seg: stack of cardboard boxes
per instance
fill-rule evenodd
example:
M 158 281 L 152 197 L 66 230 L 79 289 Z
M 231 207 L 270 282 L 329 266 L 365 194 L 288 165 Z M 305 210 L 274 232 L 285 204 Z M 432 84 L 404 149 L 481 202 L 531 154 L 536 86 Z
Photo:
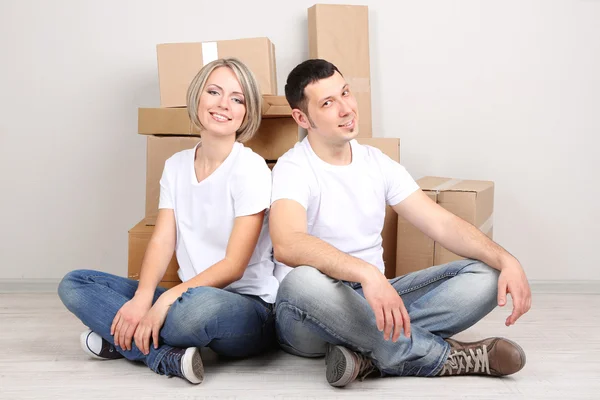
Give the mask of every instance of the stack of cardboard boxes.
M 291 109 L 283 96 L 277 96 L 275 47 L 267 37 L 212 42 L 161 44 L 157 46 L 158 69 L 161 108 L 140 108 L 138 115 L 138 133 L 147 136 L 146 216 L 129 233 L 129 278 L 138 279 L 145 249 L 152 233 L 158 211 L 159 183 L 165 161 L 176 152 L 194 147 L 198 143 L 199 132 L 189 119 L 186 108 L 186 92 L 190 82 L 203 65 L 217 58 L 236 57 L 248 65 L 258 79 L 263 97 L 263 120 L 256 136 L 245 144 L 264 158 L 271 168 L 279 157 L 295 145 L 299 137 L 298 127 L 291 117 Z M 372 138 L 371 111 L 368 10 L 367 6 L 326 5 L 318 4 L 308 9 L 309 58 L 323 58 L 335 64 L 350 84 L 358 102 L 360 118 L 358 142 L 378 148 L 393 159 L 400 162 L 400 141 L 396 138 Z M 382 235 L 386 276 L 392 277 L 453 259 L 457 257 L 424 236 L 388 207 Z M 491 238 L 491 218 L 493 207 L 493 182 L 461 181 L 439 178 L 425 178 L 417 182 L 439 204 L 485 230 Z M 179 282 L 176 260 L 174 256 L 161 285 L 170 288 Z
M 291 109 L 283 97 L 277 96 L 275 53 L 275 47 L 267 37 L 211 42 L 158 44 L 157 49 L 158 70 L 161 108 L 139 108 L 138 113 L 138 133 L 147 136 L 146 193 L 145 218 L 129 231 L 129 253 L 128 276 L 133 279 L 138 279 L 144 254 L 155 225 L 158 212 L 160 189 L 159 183 L 166 160 L 177 152 L 195 147 L 199 140 L 200 132 L 190 121 L 186 107 L 186 95 L 189 84 L 201 68 L 206 64 L 218 58 L 236 57 L 246 64 L 256 76 L 263 96 L 262 123 L 255 137 L 245 144 L 264 158 L 272 166 L 280 156 L 293 146 L 298 141 L 298 127 L 291 116 Z M 173 286 L 179 283 L 177 262 L 174 256 L 160 285 L 167 287 Z

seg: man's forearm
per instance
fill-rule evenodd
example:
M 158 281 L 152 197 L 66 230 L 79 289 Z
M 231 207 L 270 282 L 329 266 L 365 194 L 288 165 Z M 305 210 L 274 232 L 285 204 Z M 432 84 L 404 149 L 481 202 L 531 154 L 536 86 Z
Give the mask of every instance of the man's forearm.
M 341 251 L 320 239 L 306 233 L 297 232 L 289 235 L 286 243 L 280 246 L 276 246 L 276 252 L 275 256 L 277 260 L 291 267 L 306 265 L 314 267 L 323 273 L 333 278 L 353 282 L 363 282 L 367 276 L 375 272 L 380 273 L 375 266 Z
M 444 247 L 460 256 L 479 260 L 496 269 L 501 270 L 508 260 L 515 258 L 499 245 L 490 239 L 473 225 L 452 214 L 444 223 L 444 228 L 438 242 Z

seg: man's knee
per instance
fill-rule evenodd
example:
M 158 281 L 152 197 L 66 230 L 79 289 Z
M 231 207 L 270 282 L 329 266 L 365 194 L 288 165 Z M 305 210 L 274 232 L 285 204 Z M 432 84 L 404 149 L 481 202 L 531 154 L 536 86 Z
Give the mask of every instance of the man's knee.
M 306 323 L 307 314 L 287 302 L 283 302 L 278 306 L 276 314 L 276 330 L 278 343 L 282 349 L 289 353 L 304 357 L 319 357 L 324 355 L 325 351 L 326 343 L 313 329 L 310 322 Z
M 468 274 L 469 279 L 465 281 L 466 286 L 464 288 L 463 295 L 467 296 L 470 300 L 475 301 L 481 305 L 488 305 L 489 309 L 493 309 L 497 303 L 498 285 L 499 271 L 480 261 L 476 260 L 470 260 L 471 262 L 460 272 L 463 274 Z
M 277 303 L 284 301 L 289 301 L 296 302 L 301 299 L 320 297 L 320 295 L 326 295 L 327 290 L 336 282 L 333 279 L 313 267 L 307 266 L 300 266 L 293 269 L 283 280 L 280 285 L 277 296 Z
M 496 291 L 498 283 L 499 275 L 499 271 L 491 267 L 485 263 L 477 260 L 472 260 L 473 262 L 465 268 L 464 272 L 467 272 L 475 274 L 479 287 L 488 289 L 491 291 Z

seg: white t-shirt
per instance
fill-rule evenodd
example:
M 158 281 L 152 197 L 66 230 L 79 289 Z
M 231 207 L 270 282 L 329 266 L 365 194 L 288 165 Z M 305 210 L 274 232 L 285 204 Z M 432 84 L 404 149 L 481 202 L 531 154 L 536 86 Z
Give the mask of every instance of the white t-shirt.
M 224 258 L 235 218 L 255 214 L 269 209 L 271 190 L 271 173 L 263 158 L 236 141 L 230 154 L 225 160 L 212 174 L 199 183 L 195 175 L 194 161 L 197 147 L 176 153 L 166 161 L 160 184 L 160 195 L 159 208 L 173 209 L 177 228 L 176 255 L 179 266 L 178 275 L 184 283 Z M 279 283 L 273 274 L 272 245 L 268 230 L 268 213 L 265 213 L 265 218 L 257 245 L 242 278 L 224 289 L 234 292 L 259 296 L 267 302 L 271 303 L 275 301 Z
M 376 266 L 384 273 L 383 253 L 381 232 L 384 224 L 386 204 L 396 205 L 418 189 L 418 185 L 404 167 L 374 147 L 359 144 L 355 139 L 350 142 L 352 150 L 352 160 L 349 165 L 337 166 L 326 163 L 315 154 L 307 138 L 282 155 L 273 169 L 272 203 L 280 199 L 291 199 L 301 204 L 307 210 L 307 233 L 321 239 L 342 251 Z M 292 268 L 276 261 L 275 276 L 281 281 Z

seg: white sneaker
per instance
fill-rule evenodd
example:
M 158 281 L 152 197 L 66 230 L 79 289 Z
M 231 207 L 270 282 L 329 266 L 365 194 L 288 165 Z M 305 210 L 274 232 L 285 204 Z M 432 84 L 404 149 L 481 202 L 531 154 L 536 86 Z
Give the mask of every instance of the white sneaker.
M 104 339 L 99 335 L 91 330 L 87 330 L 80 335 L 80 343 L 83 350 L 89 355 L 94 358 L 103 360 L 124 358 L 124 356 L 117 351 L 114 345 Z
M 166 352 L 161 362 L 163 368 L 162 373 L 168 376 L 177 376 L 185 379 L 194 384 L 198 384 L 202 382 L 204 378 L 204 369 L 199 348 L 194 347 L 188 348 L 173 348 Z

